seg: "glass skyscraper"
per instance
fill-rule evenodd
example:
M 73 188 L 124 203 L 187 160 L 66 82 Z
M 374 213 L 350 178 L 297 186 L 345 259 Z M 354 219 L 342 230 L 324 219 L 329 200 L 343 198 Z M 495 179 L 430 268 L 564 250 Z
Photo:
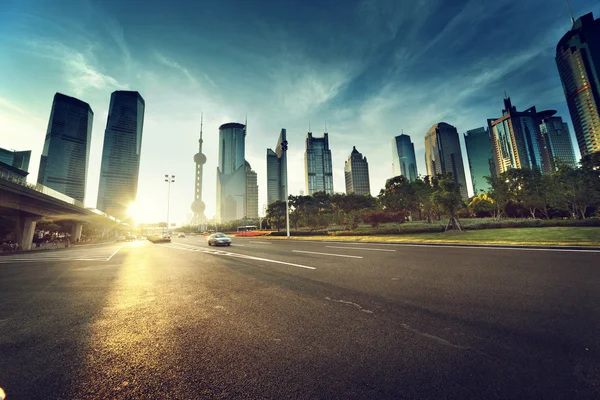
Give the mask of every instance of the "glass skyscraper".
M 328 133 L 324 133 L 323 138 L 316 138 L 312 136 L 312 132 L 308 132 L 306 140 L 305 163 L 305 167 L 306 189 L 307 195 L 312 195 L 317 192 L 324 192 L 328 194 L 333 194 L 333 182 L 331 150 L 329 148 Z
M 427 133 L 425 137 L 425 153 L 427 173 L 430 177 L 435 175 L 451 173 L 454 179 L 460 186 L 460 192 L 463 199 L 468 198 L 468 193 L 459 138 L 457 129 L 453 126 L 444 122 L 441 122 L 432 126 Z
M 392 141 L 392 152 L 393 159 L 392 163 L 393 175 L 397 176 L 401 175 L 412 181 L 416 180 L 418 176 L 417 166 L 414 148 L 414 144 L 412 143 L 409 135 L 401 134 L 401 135 L 394 137 Z
M 245 160 L 245 147 L 246 125 L 238 123 L 227 123 L 219 126 L 219 158 L 217 170 L 217 209 L 216 218 L 218 223 L 223 223 L 235 220 L 240 220 L 246 216 L 247 208 L 246 198 L 247 192 L 247 169 L 251 169 Z
M 257 173 L 253 171 L 250 164 L 246 161 L 245 165 L 246 167 L 246 195 L 245 200 L 246 200 L 244 217 L 253 219 L 258 218 L 258 192 Z
M 349 194 L 353 193 L 359 195 L 370 195 L 370 186 L 368 166 L 367 158 L 362 156 L 362 154 L 356 150 L 354 146 L 353 149 L 345 163 L 344 169 L 345 175 L 346 193 Z
M 267 203 L 270 204 L 276 201 L 285 201 L 288 192 L 286 187 L 287 181 L 287 147 L 286 130 L 282 128 L 275 150 L 267 149 Z
M 568 126 L 559 116 L 546 115 L 548 116 L 542 116 L 540 123 L 540 130 L 548 160 L 549 168 L 551 171 L 556 170 L 559 164 L 564 164 L 574 168 L 578 167 L 574 152 Z
M 504 98 L 503 116 L 496 119 L 488 119 L 488 126 L 494 159 L 494 163 L 497 175 L 510 169 L 519 168 L 535 168 L 547 173 L 551 168 L 548 162 L 548 155 L 544 153 L 546 149 L 543 144 L 539 125 L 542 115 L 551 115 L 556 112 L 551 110 L 538 113 L 534 106 L 524 111 L 517 111 L 508 98 Z
M 0 148 L 0 161 L 13 167 L 21 170 L 25 172 L 28 172 L 31 154 L 31 150 L 23 151 L 17 151 Z
M 483 127 L 471 130 L 468 130 L 464 135 L 465 142 L 474 195 L 488 191 L 490 187 L 485 177 L 491 177 L 495 176 L 495 169 L 488 130 Z
M 56 92 L 53 102 L 38 173 L 38 183 L 44 185 L 76 200 L 83 202 L 85 195 L 91 136 L 93 121 L 93 112 L 89 105 L 80 100 Z
M 111 95 L 103 148 L 97 205 L 98 209 L 121 220 L 128 219 L 128 207 L 136 200 L 137 194 L 145 105 L 145 101 L 137 91 L 115 91 Z
M 556 47 L 556 61 L 566 98 L 579 148 L 582 156 L 600 151 L 600 19 L 594 19 L 593 14 L 589 13 L 574 21 L 572 29 L 563 36 Z

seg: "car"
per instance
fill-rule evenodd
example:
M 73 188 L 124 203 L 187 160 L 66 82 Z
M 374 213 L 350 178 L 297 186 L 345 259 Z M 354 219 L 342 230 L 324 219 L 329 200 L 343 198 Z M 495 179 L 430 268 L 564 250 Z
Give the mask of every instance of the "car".
M 117 242 L 125 242 L 127 240 L 125 236 L 118 236 L 117 238 Z
M 184 238 L 187 236 L 183 233 L 179 233 L 178 236 L 178 238 Z
M 230 246 L 232 242 L 230 238 L 226 235 L 223 233 L 214 233 L 207 238 L 207 242 L 209 246 L 215 245 L 216 246 L 222 245 L 225 246 Z

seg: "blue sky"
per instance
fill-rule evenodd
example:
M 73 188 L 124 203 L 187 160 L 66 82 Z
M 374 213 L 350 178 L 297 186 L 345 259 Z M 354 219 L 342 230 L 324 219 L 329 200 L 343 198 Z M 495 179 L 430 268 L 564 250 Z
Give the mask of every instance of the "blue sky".
M 162 178 L 166 172 L 177 176 L 172 192 L 172 221 L 183 222 L 193 199 L 194 164 L 201 110 L 204 114 L 204 147 L 208 160 L 204 170 L 204 196 L 208 217 L 214 216 L 219 124 L 248 119 L 246 158 L 258 173 L 261 210 L 266 200 L 266 147 L 274 147 L 281 128 L 287 128 L 289 145 L 290 191 L 295 194 L 304 189 L 303 163 L 304 143 L 309 121 L 316 136 L 328 128 L 334 166 L 334 190 L 344 191 L 343 165 L 354 145 L 369 159 L 372 195 L 376 195 L 391 173 L 391 139 L 402 132 L 411 135 L 416 148 L 419 173 L 425 174 L 423 138 L 430 126 L 443 120 L 457 127 L 460 133 L 486 124 L 486 119 L 500 116 L 504 90 L 518 108 L 556 109 L 572 127 L 554 60 L 555 44 L 570 27 L 567 9 L 563 0 L 359 0 L 315 0 L 123 1 L 3 0 L 0 7 L 0 147 L 33 151 L 29 180 L 35 182 L 53 96 L 56 91 L 87 101 L 95 113 L 86 200 L 86 205 L 95 207 L 103 139 L 110 93 L 118 89 L 138 90 L 147 101 L 138 197 L 146 219 L 159 219 L 166 211 L 166 188 Z M 590 11 L 600 17 L 598 0 L 571 0 L 575 18 Z

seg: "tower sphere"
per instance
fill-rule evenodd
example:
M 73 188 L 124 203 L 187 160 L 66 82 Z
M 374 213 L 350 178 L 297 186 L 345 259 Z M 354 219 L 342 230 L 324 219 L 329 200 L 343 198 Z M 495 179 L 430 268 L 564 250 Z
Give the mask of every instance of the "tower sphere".
M 206 156 L 202 153 L 196 153 L 194 156 L 194 162 L 197 164 L 205 164 L 207 160 Z
M 205 210 L 205 205 L 203 201 L 198 199 L 199 200 L 195 200 L 191 205 L 191 209 L 194 213 L 198 214 L 203 215 L 203 214 Z

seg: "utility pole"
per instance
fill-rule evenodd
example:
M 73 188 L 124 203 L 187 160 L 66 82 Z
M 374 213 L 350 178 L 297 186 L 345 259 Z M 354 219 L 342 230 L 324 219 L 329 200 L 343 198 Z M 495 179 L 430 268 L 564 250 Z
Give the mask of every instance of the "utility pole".
M 289 198 L 288 183 L 287 160 L 287 154 L 288 144 L 287 139 L 282 142 L 282 150 L 284 151 L 285 163 L 285 192 L 286 214 L 286 227 L 287 237 L 289 240 L 290 236 L 289 215 Z

